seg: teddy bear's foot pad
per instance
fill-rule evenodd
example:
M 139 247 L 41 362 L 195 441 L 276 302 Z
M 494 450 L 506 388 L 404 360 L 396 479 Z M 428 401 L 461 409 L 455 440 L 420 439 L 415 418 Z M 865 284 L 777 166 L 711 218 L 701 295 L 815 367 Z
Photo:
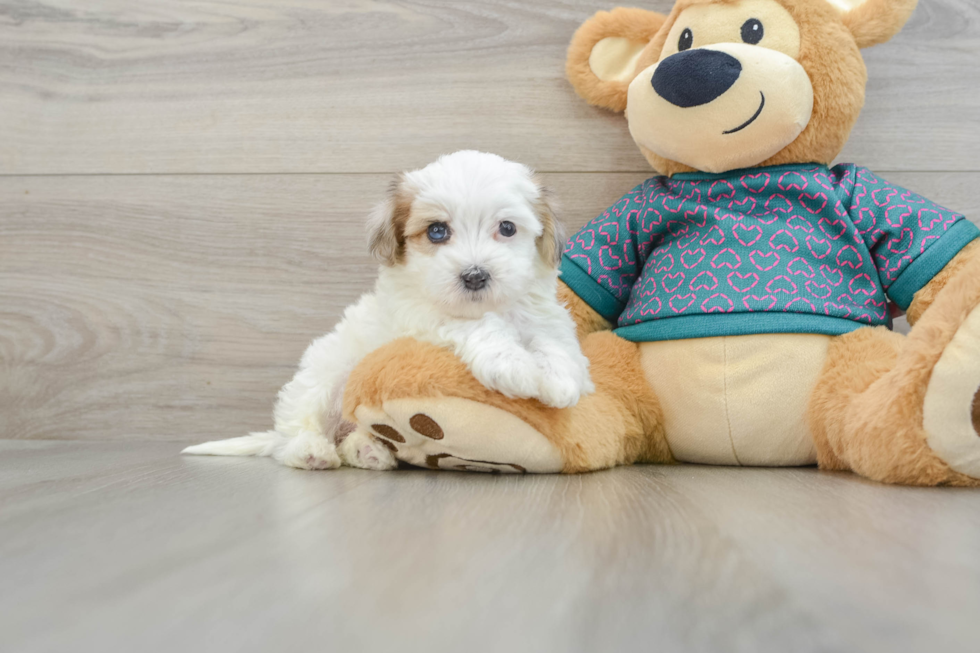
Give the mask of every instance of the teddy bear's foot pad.
M 460 398 L 443 397 L 387 400 L 380 408 L 361 405 L 355 415 L 360 427 L 372 432 L 398 459 L 416 466 L 428 468 L 497 473 L 554 473 L 562 471 L 563 463 L 559 451 L 546 437 L 522 420 L 504 410 Z
M 973 419 L 975 397 L 980 386 L 980 308 L 976 308 L 970 314 L 947 346 L 932 372 L 923 407 L 923 424 L 928 434 L 928 444 L 953 470 L 975 478 L 980 478 L 980 440 Z

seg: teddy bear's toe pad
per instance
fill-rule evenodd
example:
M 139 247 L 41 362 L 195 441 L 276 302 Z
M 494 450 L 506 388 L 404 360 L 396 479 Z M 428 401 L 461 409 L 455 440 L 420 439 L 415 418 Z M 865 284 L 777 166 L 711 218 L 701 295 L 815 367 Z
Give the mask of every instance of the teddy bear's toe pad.
M 923 424 L 928 436 L 928 444 L 953 470 L 975 478 L 980 478 L 980 438 L 974 426 L 973 413 L 975 396 L 980 385 L 980 308 L 976 308 L 960 327 L 933 369 L 923 405 Z
M 401 460 L 417 466 L 435 469 L 508 473 L 554 473 L 562 471 L 563 465 L 559 451 L 546 437 L 522 420 L 503 410 L 461 398 L 444 397 L 387 400 L 380 408 L 361 405 L 356 409 L 356 419 L 361 426 L 370 430 Z

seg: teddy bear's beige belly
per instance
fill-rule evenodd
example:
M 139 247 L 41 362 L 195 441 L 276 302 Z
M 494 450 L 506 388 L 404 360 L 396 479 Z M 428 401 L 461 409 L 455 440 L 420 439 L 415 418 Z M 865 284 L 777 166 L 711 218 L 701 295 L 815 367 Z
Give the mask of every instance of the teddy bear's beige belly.
M 647 377 L 660 399 L 664 413 L 666 436 L 672 453 L 678 461 L 711 464 L 771 466 L 807 465 L 816 463 L 816 452 L 805 421 L 807 402 L 824 364 L 830 337 L 821 335 L 781 334 L 764 334 L 645 343 L 641 345 L 641 361 Z

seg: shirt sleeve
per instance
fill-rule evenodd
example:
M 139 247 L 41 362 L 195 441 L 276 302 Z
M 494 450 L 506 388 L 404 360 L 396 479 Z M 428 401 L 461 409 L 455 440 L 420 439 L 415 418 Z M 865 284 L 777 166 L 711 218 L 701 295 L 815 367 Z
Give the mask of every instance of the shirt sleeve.
M 625 308 L 631 290 L 643 267 L 643 254 L 637 244 L 637 234 L 642 232 L 640 227 L 648 205 L 648 194 L 654 191 L 645 182 L 626 194 L 616 203 L 572 236 L 566 245 L 561 266 L 561 278 L 578 296 L 603 317 L 614 322 Z
M 834 174 L 850 195 L 850 215 L 872 256 L 882 284 L 889 298 L 904 310 L 908 308 L 916 292 L 926 285 L 968 244 L 980 235 L 980 230 L 963 216 L 936 204 L 912 192 L 884 181 L 865 168 L 848 165 L 834 167 Z

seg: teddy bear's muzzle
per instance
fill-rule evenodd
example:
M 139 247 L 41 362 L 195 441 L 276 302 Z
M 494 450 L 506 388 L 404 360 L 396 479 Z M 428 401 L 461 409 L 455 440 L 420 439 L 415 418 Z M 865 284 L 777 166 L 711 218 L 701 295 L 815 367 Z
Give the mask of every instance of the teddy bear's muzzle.
M 629 86 L 626 114 L 631 134 L 637 143 L 660 156 L 706 172 L 716 173 L 758 165 L 794 141 L 810 123 L 813 107 L 813 87 L 808 75 L 800 63 L 786 54 L 767 48 L 746 44 L 720 43 L 673 54 L 640 72 Z

